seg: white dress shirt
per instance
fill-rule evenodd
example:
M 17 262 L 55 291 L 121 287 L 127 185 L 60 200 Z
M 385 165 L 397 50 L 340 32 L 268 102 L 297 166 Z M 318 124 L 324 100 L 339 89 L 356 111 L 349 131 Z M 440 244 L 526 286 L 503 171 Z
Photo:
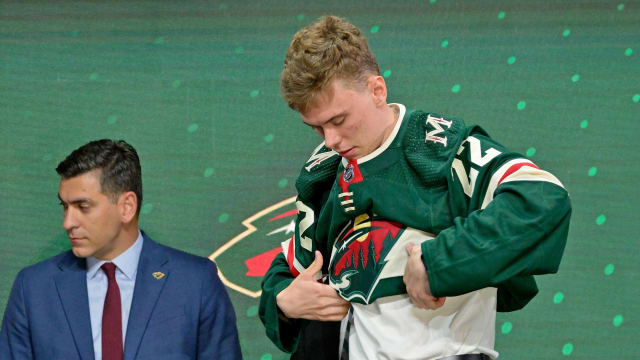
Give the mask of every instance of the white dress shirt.
M 105 298 L 108 286 L 108 280 L 106 274 L 100 268 L 106 261 L 98 259 L 94 257 L 87 257 L 87 285 L 91 323 L 95 360 L 102 360 L 102 318 Z M 111 261 L 115 264 L 116 268 L 115 277 L 119 288 L 121 299 L 122 321 L 122 330 L 123 348 L 126 337 L 127 327 L 134 289 L 139 259 L 143 243 L 143 238 L 139 230 L 138 237 L 132 246 L 130 246 L 127 250 Z

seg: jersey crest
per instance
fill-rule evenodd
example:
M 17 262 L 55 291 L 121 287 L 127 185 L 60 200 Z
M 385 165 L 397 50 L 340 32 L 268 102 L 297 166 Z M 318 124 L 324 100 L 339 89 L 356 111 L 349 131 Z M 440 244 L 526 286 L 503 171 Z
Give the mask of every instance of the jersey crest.
M 374 289 L 376 281 L 386 263 L 385 258 L 403 229 L 401 224 L 394 222 L 373 219 L 367 214 L 361 214 L 353 222 L 348 225 L 335 243 L 332 255 L 329 278 L 331 286 L 335 288 L 343 298 L 351 301 L 366 302 L 369 298 Z

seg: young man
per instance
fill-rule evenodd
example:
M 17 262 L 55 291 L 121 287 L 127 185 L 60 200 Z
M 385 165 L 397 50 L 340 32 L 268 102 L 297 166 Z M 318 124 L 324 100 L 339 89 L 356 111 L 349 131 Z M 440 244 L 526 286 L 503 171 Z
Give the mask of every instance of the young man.
M 63 225 L 70 239 L 71 250 L 24 269 L 17 276 L 6 308 L 0 335 L 0 359 L 166 359 L 170 358 L 209 359 L 241 359 L 234 312 L 225 289 L 218 277 L 216 265 L 207 259 L 188 254 L 156 243 L 137 227 L 142 200 L 141 168 L 136 150 L 125 142 L 105 140 L 91 142 L 73 151 L 56 169 L 61 178 L 58 196 L 64 212 Z
M 493 359 L 499 355 L 494 349 L 495 312 L 521 309 L 538 291 L 532 275 L 557 272 L 566 241 L 571 209 L 567 192 L 554 176 L 494 141 L 479 127 L 466 127 L 462 121 L 407 108 L 400 104 L 387 104 L 387 87 L 364 37 L 356 27 L 342 19 L 329 16 L 297 32 L 287 52 L 281 79 L 281 93 L 291 108 L 299 112 L 303 121 L 324 138 L 302 169 L 296 184 L 298 192 L 295 235 L 286 243 L 265 277 L 259 312 L 270 337 L 282 351 L 295 351 L 299 334 L 309 320 L 333 321 L 343 319 L 341 355 L 354 359 Z M 328 285 L 315 281 L 326 273 Z

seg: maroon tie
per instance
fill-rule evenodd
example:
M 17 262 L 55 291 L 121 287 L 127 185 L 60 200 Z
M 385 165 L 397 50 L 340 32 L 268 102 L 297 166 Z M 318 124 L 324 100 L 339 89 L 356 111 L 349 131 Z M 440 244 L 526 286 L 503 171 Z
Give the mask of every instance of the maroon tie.
M 120 291 L 115 278 L 115 272 L 116 266 L 112 263 L 104 263 L 101 267 L 107 276 L 108 280 L 108 287 L 105 300 L 102 321 L 102 360 L 123 360 L 122 324 L 121 305 Z

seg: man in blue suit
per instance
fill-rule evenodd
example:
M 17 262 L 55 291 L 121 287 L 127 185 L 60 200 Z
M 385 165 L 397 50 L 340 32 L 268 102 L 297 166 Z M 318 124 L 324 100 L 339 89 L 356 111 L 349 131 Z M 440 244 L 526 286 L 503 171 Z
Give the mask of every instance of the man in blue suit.
M 156 243 L 137 227 L 142 199 L 141 168 L 136 150 L 124 141 L 101 140 L 91 142 L 73 151 L 56 169 L 61 178 L 58 197 L 64 209 L 64 227 L 70 240 L 71 250 L 24 269 L 17 276 L 7 305 L 0 333 L 0 359 L 94 359 L 98 360 L 167 359 L 241 359 L 235 315 L 227 293 L 218 276 L 215 264 L 208 259 L 188 254 Z

